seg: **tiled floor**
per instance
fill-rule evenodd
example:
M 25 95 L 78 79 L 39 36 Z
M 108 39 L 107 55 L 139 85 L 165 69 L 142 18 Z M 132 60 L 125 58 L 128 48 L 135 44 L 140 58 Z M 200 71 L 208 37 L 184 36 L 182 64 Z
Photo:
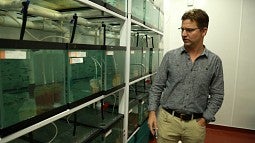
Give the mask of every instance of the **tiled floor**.
M 255 143 L 255 130 L 251 131 L 253 130 L 236 129 L 236 128 L 225 127 L 213 125 L 209 125 L 207 128 L 207 134 L 206 138 L 205 143 Z

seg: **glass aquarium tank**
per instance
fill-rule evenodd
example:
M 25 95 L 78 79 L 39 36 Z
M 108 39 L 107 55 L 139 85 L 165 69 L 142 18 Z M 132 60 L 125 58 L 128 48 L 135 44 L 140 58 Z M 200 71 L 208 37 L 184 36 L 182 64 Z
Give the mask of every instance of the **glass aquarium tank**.
M 110 46 L 119 46 L 120 44 L 120 27 L 118 26 L 112 26 L 110 30 L 110 28 L 106 30 L 105 43 L 105 45 Z
M 142 71 L 142 75 L 144 76 L 148 74 L 149 74 L 150 60 L 150 55 L 151 57 L 150 50 L 150 49 L 145 47 L 146 48 L 143 48 L 142 64 L 143 66 L 144 64 L 144 69 Z
M 10 142 L 13 143 L 39 142 L 64 143 L 92 143 L 95 138 L 99 136 L 101 137 L 100 134 L 102 130 L 98 128 L 90 127 L 89 126 L 77 125 L 74 129 L 74 125 L 70 120 L 69 122 L 70 115 L 66 117 L 58 120 L 40 128 L 32 132 Z
M 14 40 L 0 39 L 1 44 L 0 51 L 0 103 L 1 125 L 1 129 L 7 129 L 2 132 L 4 136 L 10 133 L 25 127 L 25 125 L 16 125 L 24 120 L 29 124 L 37 122 L 47 117 L 46 113 L 51 111 L 55 113 L 63 111 L 66 107 L 65 88 L 65 78 L 66 74 L 65 57 L 66 53 L 65 48 L 65 44 L 49 42 L 42 42 L 26 41 Z M 41 116 L 36 119 L 32 117 L 43 114 L 45 116 Z
M 103 110 L 108 112 L 115 113 L 119 113 L 119 105 L 121 101 L 120 100 L 120 95 L 121 97 L 124 93 L 124 89 L 122 89 L 116 92 L 112 93 L 110 93 L 112 94 L 103 99 Z
M 127 6 L 126 2 L 128 1 L 124 0 L 103 0 L 105 3 L 110 5 L 111 6 L 110 8 L 107 4 L 106 7 L 107 8 L 108 8 L 120 14 L 124 15 L 126 12 L 126 4 Z M 115 8 L 115 9 L 112 9 L 112 7 Z M 116 8 L 118 10 L 115 10 Z
M 145 10 L 144 5 L 145 7 L 145 1 L 143 0 L 132 0 L 132 7 L 131 11 L 132 19 L 134 19 L 143 23 L 145 14 Z
M 78 44 L 69 44 L 68 49 L 68 79 L 67 77 L 68 83 L 67 81 L 68 89 L 68 103 L 69 103 L 71 107 L 76 104 L 81 104 L 85 102 L 87 97 L 94 95 L 97 97 L 96 95 L 103 91 L 103 71 L 104 65 L 103 67 L 104 51 L 102 47 L 102 46 Z
M 159 64 L 159 56 L 158 52 L 159 54 L 159 49 L 157 48 L 151 48 L 150 55 L 151 53 L 150 60 L 150 67 L 151 65 L 150 69 L 150 73 L 155 73 L 157 71 Z
M 129 95 L 130 105 L 131 109 L 129 110 L 132 111 L 131 115 L 134 116 L 135 119 L 138 120 L 138 125 L 140 125 L 147 119 L 148 113 L 147 107 L 148 105 L 148 97 L 149 93 L 148 93 L 147 89 L 149 85 L 148 83 L 144 83 L 145 81 L 146 80 L 142 80 L 137 83 L 130 85 Z
M 101 138 L 97 138 L 97 139 L 93 141 L 96 143 L 104 142 L 102 143 L 122 143 L 123 139 L 123 115 L 117 113 L 104 111 L 101 107 L 97 106 L 96 107 L 98 108 L 87 107 L 76 112 L 74 116 L 70 118 L 72 121 L 76 122 L 76 124 L 99 128 L 103 130 Z
M 159 31 L 163 32 L 164 24 L 164 14 L 160 9 L 159 14 L 159 29 L 158 27 Z
M 146 4 L 145 9 L 145 25 L 149 26 L 153 28 L 158 29 L 159 25 L 158 27 L 159 21 L 159 9 L 155 6 L 151 0 L 146 0 L 145 3 L 146 1 L 145 6 Z
M 142 76 L 143 71 L 145 71 L 145 67 L 142 62 L 142 48 L 135 47 L 137 48 L 131 47 L 130 54 L 130 80 L 133 80 L 138 78 Z
M 146 36 L 144 33 L 138 32 L 133 32 L 136 31 L 141 30 L 139 26 L 135 25 L 132 25 L 132 30 L 133 30 L 131 34 L 131 47 L 135 47 L 140 48 L 147 47 Z
M 142 125 L 147 118 L 148 116 L 148 98 L 149 94 L 147 93 L 140 93 L 137 98 L 138 98 L 139 102 L 138 106 L 138 110 L 139 118 L 138 116 L 139 124 L 140 125 Z
M 97 45 L 101 45 L 116 46 L 120 45 L 120 26 L 110 26 L 105 24 L 103 27 L 102 24 L 98 23 L 92 24 L 91 23 L 91 27 L 81 25 L 77 25 L 74 38 L 73 43 L 78 44 L 82 44 Z M 86 13 L 85 11 L 84 13 Z
M 126 53 L 126 49 L 125 47 L 117 46 L 106 46 L 105 56 L 104 67 L 104 90 L 107 91 L 116 87 L 124 87 L 125 68 L 125 61 Z
M 130 44 L 131 47 L 136 47 L 137 45 L 137 36 L 139 36 L 138 33 L 134 32 L 131 32 L 131 37 L 130 41 L 131 39 Z
M 78 44 L 83 44 L 94 45 L 98 45 L 102 44 L 102 37 L 103 33 L 100 31 L 102 31 L 102 27 L 91 26 L 91 27 L 86 26 L 82 25 L 77 25 L 73 41 L 73 43 Z
M 108 128 L 103 130 L 101 133 L 101 135 L 97 137 L 97 138 L 92 141 L 92 143 L 123 143 L 123 119 L 121 118 L 118 120 Z
M 128 123 L 128 138 L 139 126 L 139 118 L 138 107 L 138 103 L 139 103 L 137 99 L 130 99 L 129 104 L 129 108 Z

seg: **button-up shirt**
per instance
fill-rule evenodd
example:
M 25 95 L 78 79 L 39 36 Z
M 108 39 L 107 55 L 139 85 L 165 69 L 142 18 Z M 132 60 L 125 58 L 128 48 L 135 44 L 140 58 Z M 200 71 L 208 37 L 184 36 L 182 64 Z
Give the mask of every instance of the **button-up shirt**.
M 199 113 L 203 113 L 203 117 L 209 122 L 215 120 L 214 116 L 221 106 L 223 101 L 224 93 L 224 87 L 223 72 L 222 61 L 217 55 L 205 48 L 201 55 L 193 62 L 191 60 L 189 55 L 183 46 L 179 48 L 168 52 L 167 52 L 164 57 L 159 67 L 150 90 L 149 101 L 149 111 L 156 111 L 160 104 L 164 108 L 172 109 L 186 114 Z

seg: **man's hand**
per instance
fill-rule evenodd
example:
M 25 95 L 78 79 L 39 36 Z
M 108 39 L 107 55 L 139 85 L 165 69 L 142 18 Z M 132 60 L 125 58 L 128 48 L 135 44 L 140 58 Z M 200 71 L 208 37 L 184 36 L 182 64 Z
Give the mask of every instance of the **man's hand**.
M 149 111 L 148 124 L 149 128 L 151 133 L 155 136 L 156 130 L 158 129 L 157 125 L 156 112 L 154 111 Z
M 206 118 L 201 118 L 197 121 L 200 126 L 205 127 L 207 124 L 206 120 L 204 119 Z

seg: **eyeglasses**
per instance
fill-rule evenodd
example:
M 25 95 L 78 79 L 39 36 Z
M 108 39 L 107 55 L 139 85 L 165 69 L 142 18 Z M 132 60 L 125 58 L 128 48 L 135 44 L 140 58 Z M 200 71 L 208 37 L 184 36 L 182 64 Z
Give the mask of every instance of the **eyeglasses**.
M 199 28 L 177 28 L 181 30 L 182 33 L 184 30 L 188 33 L 191 33 L 197 29 L 201 29 Z

